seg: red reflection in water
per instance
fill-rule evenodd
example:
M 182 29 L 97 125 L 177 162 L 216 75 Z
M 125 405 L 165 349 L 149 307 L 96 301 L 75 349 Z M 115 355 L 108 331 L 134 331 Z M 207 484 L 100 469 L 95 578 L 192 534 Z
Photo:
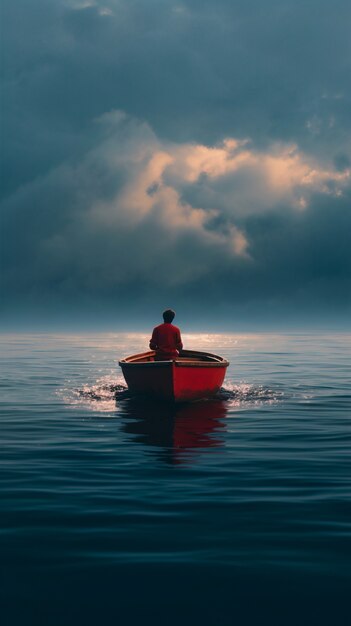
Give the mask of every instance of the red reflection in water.
M 156 448 L 155 453 L 168 462 L 180 463 L 191 459 L 191 451 L 219 447 L 224 444 L 220 435 L 225 425 L 224 419 L 227 413 L 226 402 L 219 400 L 209 400 L 177 406 L 170 406 L 154 403 L 139 401 L 127 402 L 123 412 L 125 417 L 130 418 L 122 427 L 125 432 L 136 435 L 139 442 Z
M 220 401 L 206 401 L 208 402 L 196 403 L 187 405 L 181 408 L 175 417 L 173 439 L 175 448 L 204 448 L 218 446 L 222 444 L 220 437 L 212 437 L 213 433 L 224 427 L 224 423 L 220 421 L 226 414 L 226 410 L 225 403 Z

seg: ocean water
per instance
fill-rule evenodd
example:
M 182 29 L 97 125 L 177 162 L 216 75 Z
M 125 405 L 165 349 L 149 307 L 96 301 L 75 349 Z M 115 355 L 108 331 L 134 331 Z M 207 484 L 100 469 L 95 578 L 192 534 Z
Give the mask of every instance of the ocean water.
M 351 335 L 311 334 L 184 335 L 186 348 L 217 352 L 231 360 L 222 392 L 215 399 L 173 408 L 151 402 L 141 402 L 128 396 L 117 359 L 147 348 L 148 336 L 140 334 L 52 335 L 36 334 L 2 335 L 0 427 L 1 587 L 0 621 L 2 625 L 74 625 L 107 624 L 204 625 L 215 626 L 263 624 L 351 624 Z

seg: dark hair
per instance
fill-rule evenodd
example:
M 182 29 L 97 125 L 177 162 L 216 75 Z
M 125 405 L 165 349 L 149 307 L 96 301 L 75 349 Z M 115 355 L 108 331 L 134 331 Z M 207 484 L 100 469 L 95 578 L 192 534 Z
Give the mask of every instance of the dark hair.
M 175 316 L 175 312 L 173 310 L 169 309 L 168 309 L 163 312 L 163 318 L 165 323 L 172 323 L 173 320 Z

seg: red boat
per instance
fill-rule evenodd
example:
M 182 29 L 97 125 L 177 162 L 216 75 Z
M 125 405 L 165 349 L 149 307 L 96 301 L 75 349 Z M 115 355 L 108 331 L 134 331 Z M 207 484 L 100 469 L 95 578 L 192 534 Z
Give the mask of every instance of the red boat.
M 131 393 L 138 394 L 156 396 L 163 399 L 178 402 L 195 400 L 212 396 L 221 388 L 229 362 L 224 358 L 210 353 L 195 351 L 183 350 L 180 356 L 172 360 L 155 360 L 155 351 L 150 351 L 140 354 L 133 355 L 119 361 L 125 379 Z

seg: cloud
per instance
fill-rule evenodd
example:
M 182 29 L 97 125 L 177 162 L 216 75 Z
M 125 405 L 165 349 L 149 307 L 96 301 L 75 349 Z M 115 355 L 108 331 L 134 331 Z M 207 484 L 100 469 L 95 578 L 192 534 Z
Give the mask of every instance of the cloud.
M 39 284 L 40 289 L 61 288 L 98 290 L 121 283 L 125 284 L 136 277 L 151 283 L 167 277 L 169 270 L 164 264 L 165 257 L 169 258 L 173 273 L 170 284 L 188 281 L 208 271 L 206 259 L 229 256 L 245 256 L 247 243 L 244 234 L 232 224 L 225 233 L 207 229 L 207 223 L 218 213 L 183 202 L 176 187 L 164 182 L 165 171 L 173 162 L 173 146 L 163 146 L 148 126 L 129 119 L 119 112 L 113 112 L 96 121 L 101 133 L 100 142 L 78 162 L 66 163 L 51 171 L 47 176 L 28 185 L 12 196 L 5 204 L 4 213 L 9 235 L 14 237 L 17 230 L 17 250 L 10 258 L 8 276 L 12 284 L 19 284 L 17 274 L 22 275 L 21 287 Z M 184 247 L 185 239 L 192 245 L 186 255 L 176 256 Z
M 230 302 L 273 302 L 294 308 L 295 299 L 320 309 L 326 293 L 347 311 L 349 254 L 345 241 L 349 226 L 351 135 L 349 60 L 351 41 L 349 35 L 350 5 L 346 0 L 299 2 L 295 0 L 260 2 L 192 0 L 185 2 L 128 0 L 59 0 L 51 4 L 43 0 L 3 0 L 2 87 L 3 148 L 1 154 L 2 283 L 11 310 L 27 298 L 66 302 L 102 298 L 105 304 L 120 299 L 146 302 L 149 294 L 201 303 L 210 298 Z
M 182 146 L 176 150 L 176 159 L 172 168 L 175 177 L 189 183 L 195 183 L 204 174 L 209 180 L 220 181 L 222 196 L 231 195 L 223 193 L 223 176 L 234 186 L 241 179 L 245 180 L 244 197 L 242 201 L 245 213 L 259 211 L 263 208 L 271 208 L 279 202 L 285 201 L 290 205 L 305 208 L 311 195 L 318 192 L 331 195 L 340 195 L 350 182 L 350 169 L 345 167 L 342 171 L 335 171 L 334 166 L 327 168 L 315 159 L 303 154 L 296 145 L 274 145 L 265 151 L 249 147 L 249 140 L 239 141 L 233 138 L 226 138 L 219 147 L 210 147 L 202 145 L 190 145 Z M 250 186 L 246 185 L 249 176 L 251 180 Z
M 54 3 L 38 0 L 32 2 L 4 0 L 2 14 L 8 25 L 3 34 L 3 104 L 10 133 L 6 136 L 4 166 L 13 171 L 12 190 L 18 182 L 44 170 L 69 154 L 77 141 L 84 141 L 85 125 L 111 109 L 125 110 L 132 116 L 146 121 L 162 139 L 212 145 L 226 137 L 253 138 L 256 145 L 266 146 L 278 142 L 297 144 L 305 152 L 331 159 L 340 152 L 350 153 L 350 97 L 349 71 L 350 39 L 348 29 L 350 6 L 346 0 L 339 0 L 332 5 L 326 0 L 311 1 L 306 6 L 293 0 L 287 0 L 283 3 L 272 0 L 263 8 L 261 0 L 249 2 L 219 0 L 216 4 L 192 0 L 179 4 L 162 0 L 145 3 L 141 1 L 71 2 L 60 0 Z M 25 162 L 21 153 L 31 147 L 31 163 Z M 330 40 L 333 46 L 324 45 Z
M 216 146 L 168 142 L 161 140 L 149 126 L 118 111 L 113 111 L 94 121 L 90 130 L 94 137 L 94 147 L 78 159 L 72 159 L 51 170 L 47 175 L 23 187 L 5 201 L 3 208 L 5 243 L 3 250 L 3 288 L 13 299 L 18 294 L 34 297 L 49 293 L 51 298 L 78 302 L 82 296 L 93 298 L 134 298 L 133 294 L 156 290 L 159 295 L 184 294 L 199 289 L 198 300 L 202 301 L 210 291 L 219 300 L 221 289 L 229 303 L 233 300 L 250 301 L 252 297 L 248 289 L 264 298 L 298 290 L 328 277 L 327 267 L 315 278 L 310 268 L 315 266 L 310 250 L 319 256 L 326 251 L 330 260 L 342 246 L 346 233 L 338 233 L 339 240 L 330 237 L 327 223 L 314 240 L 306 241 L 318 219 L 317 199 L 324 206 L 327 198 L 336 211 L 342 206 L 349 191 L 349 170 L 327 169 L 294 147 L 273 145 L 270 150 L 256 149 L 249 140 L 226 139 Z M 350 255 L 345 249 L 340 258 L 340 265 L 345 264 Z M 231 284 L 236 285 L 235 293 L 227 290 Z M 326 247 L 322 251 L 320 238 Z M 15 240 L 16 247 L 7 244 Z

